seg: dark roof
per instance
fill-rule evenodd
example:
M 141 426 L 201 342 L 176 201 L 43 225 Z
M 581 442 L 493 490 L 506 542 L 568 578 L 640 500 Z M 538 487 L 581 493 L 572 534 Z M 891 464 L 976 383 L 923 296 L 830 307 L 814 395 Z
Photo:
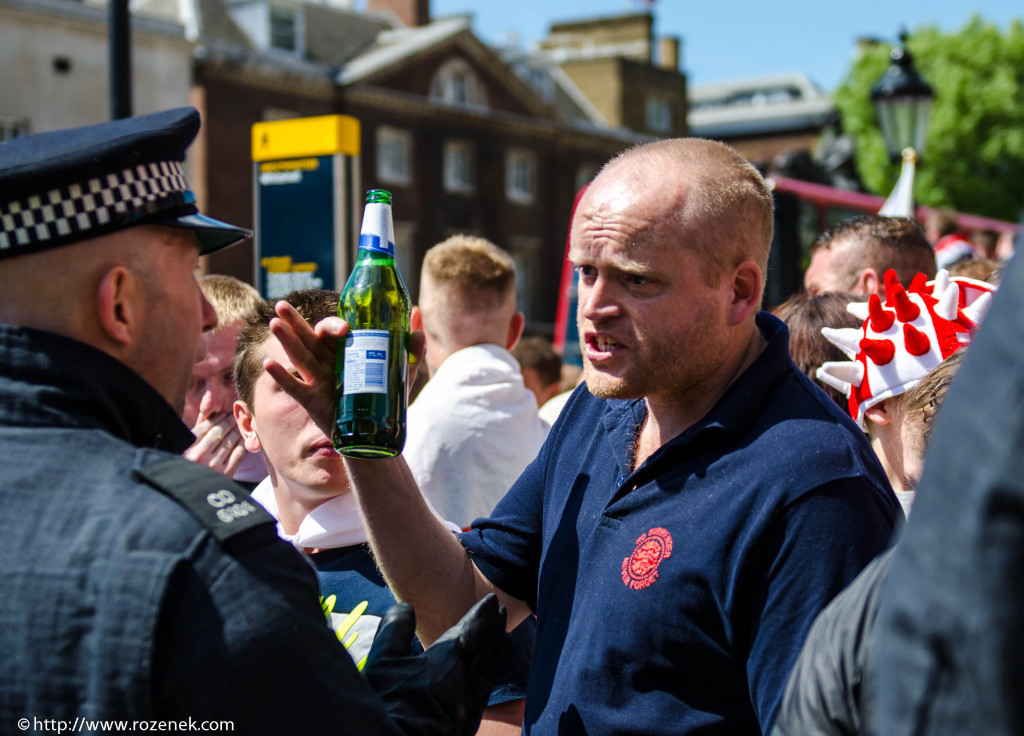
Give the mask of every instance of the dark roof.
M 229 45 L 237 45 L 247 47 L 251 45 L 246 35 L 234 22 L 221 0 L 197 0 L 197 7 L 200 17 L 200 32 L 204 41 L 214 41 Z
M 328 65 L 338 67 L 366 50 L 373 45 L 378 34 L 382 31 L 391 29 L 392 25 L 384 19 L 346 11 L 330 7 L 308 4 L 304 6 L 306 18 L 306 46 L 309 57 L 314 60 Z
M 297 7 L 305 17 L 305 59 L 331 67 L 339 67 L 374 44 L 377 35 L 382 31 L 391 29 L 392 25 L 385 19 L 324 5 L 304 2 Z M 224 0 L 197 0 L 201 20 L 200 25 L 202 42 L 209 45 L 242 47 L 257 51 L 246 34 L 233 20 Z

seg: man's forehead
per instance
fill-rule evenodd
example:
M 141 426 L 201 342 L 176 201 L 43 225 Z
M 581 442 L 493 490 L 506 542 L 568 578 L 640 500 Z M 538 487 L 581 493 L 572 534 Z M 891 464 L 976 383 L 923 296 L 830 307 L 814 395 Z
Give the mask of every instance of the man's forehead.
M 259 356 L 261 365 L 263 360 L 271 359 L 289 371 L 295 370 L 293 364 L 281 342 L 271 333 L 262 346 L 262 354 Z M 270 377 L 264 369 L 263 374 Z
M 202 336 L 205 345 L 211 353 L 216 352 L 221 356 L 226 356 L 233 358 L 236 350 L 239 327 L 234 325 L 211 332 L 204 332 Z
M 666 238 L 658 220 L 635 216 L 628 213 L 619 213 L 590 217 L 575 217 L 571 232 L 568 257 L 571 262 L 589 261 L 599 257 L 604 261 L 632 269 L 645 268 L 667 248 L 676 248 L 681 238 Z
M 223 333 L 212 335 L 208 333 L 203 333 L 203 340 L 206 347 L 206 355 L 195 364 L 193 373 L 202 377 L 206 377 L 213 374 L 232 370 L 235 353 L 235 343 L 233 338 L 229 341 L 225 339 Z

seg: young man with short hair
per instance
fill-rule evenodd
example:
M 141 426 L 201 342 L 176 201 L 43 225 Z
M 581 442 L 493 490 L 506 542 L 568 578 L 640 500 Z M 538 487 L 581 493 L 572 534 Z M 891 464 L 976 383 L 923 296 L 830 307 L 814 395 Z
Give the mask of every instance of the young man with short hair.
M 351 493 L 345 466 L 326 434 L 311 420 L 307 412 L 265 372 L 264 361 L 270 359 L 294 371 L 280 342 L 271 334 L 270 323 L 275 315 L 273 304 L 263 302 L 241 332 L 234 376 L 239 398 L 233 410 L 248 450 L 264 454 L 270 475 L 254 491 L 252 496 L 278 520 L 278 533 L 308 556 L 316 571 L 323 597 L 332 600 L 331 624 L 337 628 L 350 613 L 360 617 L 341 637 L 345 641 L 358 634 L 347 649 L 356 663 L 363 661 L 378 631 L 383 615 L 396 603 L 370 552 L 355 496 Z M 491 736 L 515 736 L 520 730 L 534 638 L 534 625 L 531 619 L 514 631 L 503 654 L 479 733 Z M 311 325 L 337 312 L 338 294 L 332 291 L 311 289 L 292 292 L 281 299 L 293 307 Z M 448 523 L 449 533 L 459 531 L 457 526 Z
M 263 300 L 252 286 L 233 277 L 217 274 L 209 274 L 198 278 L 200 287 L 218 315 L 218 326 L 202 334 L 207 354 L 193 368 L 192 383 L 186 396 L 182 420 L 192 429 L 197 441 L 183 453 L 184 457 L 223 473 L 251 490 L 266 477 L 266 466 L 260 453 L 250 453 L 246 451 L 233 414 L 233 405 L 237 397 L 233 375 L 233 367 L 239 331 Z
M 408 410 L 407 440 L 403 454 L 421 490 L 443 517 L 465 527 L 478 517 L 486 516 L 537 453 L 546 435 L 546 425 L 541 422 L 534 395 L 525 387 L 519 364 L 510 352 L 518 342 L 524 326 L 524 315 L 516 310 L 515 265 L 508 253 L 483 238 L 457 234 L 429 249 L 423 261 L 418 305 L 412 309 L 411 326 L 426 335 L 426 363 L 431 377 Z

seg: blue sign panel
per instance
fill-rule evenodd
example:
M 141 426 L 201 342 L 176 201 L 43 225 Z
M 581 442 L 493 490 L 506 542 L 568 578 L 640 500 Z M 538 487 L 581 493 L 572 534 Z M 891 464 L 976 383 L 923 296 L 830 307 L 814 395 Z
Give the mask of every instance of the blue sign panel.
M 269 299 L 278 298 L 296 289 L 313 288 L 336 289 L 335 278 L 336 200 L 333 160 L 335 156 L 320 156 L 289 160 L 259 162 L 256 167 L 258 253 L 257 282 L 263 296 Z

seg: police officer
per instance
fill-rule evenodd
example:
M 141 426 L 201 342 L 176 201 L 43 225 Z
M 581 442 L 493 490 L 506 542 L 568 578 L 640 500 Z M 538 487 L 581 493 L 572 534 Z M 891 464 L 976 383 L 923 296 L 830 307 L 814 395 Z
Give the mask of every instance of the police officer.
M 493 599 L 458 624 L 441 644 L 418 657 L 407 656 L 414 625 L 408 606 L 390 613 L 361 677 L 329 629 L 318 604 L 315 574 L 294 549 L 278 540 L 273 520 L 225 477 L 178 456 L 194 439 L 179 418 L 195 361 L 202 356 L 202 335 L 217 319 L 194 279 L 199 256 L 246 240 L 250 232 L 200 215 L 182 169 L 186 149 L 200 128 L 198 112 L 187 108 L 104 124 L 19 138 L 0 147 L 0 591 L 0 733 L 22 719 L 231 720 L 237 733 L 473 733 L 487 695 L 486 669 L 504 640 L 504 613 Z

